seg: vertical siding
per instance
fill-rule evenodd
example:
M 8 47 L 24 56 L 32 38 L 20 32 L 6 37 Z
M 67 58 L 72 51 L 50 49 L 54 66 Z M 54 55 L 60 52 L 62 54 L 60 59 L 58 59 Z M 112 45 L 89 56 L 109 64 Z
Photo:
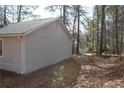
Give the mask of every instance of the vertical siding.
M 60 26 L 54 22 L 55 23 L 49 24 L 49 25 L 37 30 L 38 31 L 35 31 L 29 34 L 25 37 L 25 41 L 26 49 L 25 47 L 26 53 L 26 71 L 27 73 L 41 68 L 49 65 L 54 64 L 58 62 L 67 58 L 71 57 L 71 41 L 69 37 L 68 37 Z
M 21 73 L 21 40 L 20 40 L 15 37 L 6 37 L 2 38 L 3 40 L 3 57 L 0 57 L 0 62 L 1 66 L 0 69 L 8 70 L 9 71 L 13 71 L 17 73 Z

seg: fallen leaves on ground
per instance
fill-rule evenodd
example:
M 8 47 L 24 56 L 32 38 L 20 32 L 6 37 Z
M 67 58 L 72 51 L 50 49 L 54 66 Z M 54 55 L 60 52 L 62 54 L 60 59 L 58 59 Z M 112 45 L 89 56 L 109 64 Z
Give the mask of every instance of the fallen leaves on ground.
M 103 88 L 116 87 L 114 88 L 120 87 L 124 87 L 124 58 L 120 61 L 118 57 L 114 58 L 116 57 L 105 58 L 99 57 L 93 56 L 95 57 L 89 56 L 85 56 L 84 58 L 84 56 L 81 58 L 77 58 L 79 57 L 75 58 L 80 61 L 81 65 L 81 67 L 78 79 L 77 80 L 77 84 L 73 87 L 77 87 L 94 88 Z M 86 64 L 85 65 L 83 60 L 85 60 L 85 64 L 86 62 L 86 61 L 90 64 Z

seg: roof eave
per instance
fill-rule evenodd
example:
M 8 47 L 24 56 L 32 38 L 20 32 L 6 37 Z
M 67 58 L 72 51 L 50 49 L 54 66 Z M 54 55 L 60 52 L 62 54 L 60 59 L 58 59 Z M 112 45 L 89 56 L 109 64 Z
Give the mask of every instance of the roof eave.
M 23 33 L 20 33 L 16 34 L 0 34 L 0 37 L 7 37 L 20 36 L 24 36 L 24 34 Z

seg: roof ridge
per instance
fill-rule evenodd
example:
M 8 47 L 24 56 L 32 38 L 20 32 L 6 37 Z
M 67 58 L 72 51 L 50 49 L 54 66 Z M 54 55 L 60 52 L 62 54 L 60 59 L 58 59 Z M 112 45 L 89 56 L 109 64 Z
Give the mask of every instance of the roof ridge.
M 49 17 L 51 18 L 46 18 L 36 19 L 30 20 L 19 22 L 14 23 L 10 23 L 7 25 L 14 24 L 18 24 L 26 22 L 35 21 L 43 20 L 48 19 L 54 19 L 56 17 Z

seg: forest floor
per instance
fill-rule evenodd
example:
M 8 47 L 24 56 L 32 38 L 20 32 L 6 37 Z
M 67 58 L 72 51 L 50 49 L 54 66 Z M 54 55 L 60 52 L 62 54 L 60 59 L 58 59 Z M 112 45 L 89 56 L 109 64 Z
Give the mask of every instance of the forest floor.
M 68 59 L 56 64 L 31 73 L 31 74 L 24 75 L 20 75 L 13 73 L 5 71 L 0 71 L 0 87 L 64 87 L 73 87 L 78 88 L 76 87 L 87 88 L 113 88 L 124 87 L 124 56 L 121 61 L 119 58 L 120 57 L 104 57 L 90 56 L 92 55 L 86 56 L 82 56 L 84 55 L 78 56 L 76 55 L 69 59 Z
M 73 87 L 77 87 L 94 88 L 117 88 L 124 87 L 124 59 L 123 57 L 121 61 L 119 57 L 109 57 L 103 58 L 105 57 L 89 56 L 78 56 L 78 58 L 76 57 L 75 59 L 79 62 L 81 63 L 81 67 L 80 69 L 78 78 L 75 86 Z

